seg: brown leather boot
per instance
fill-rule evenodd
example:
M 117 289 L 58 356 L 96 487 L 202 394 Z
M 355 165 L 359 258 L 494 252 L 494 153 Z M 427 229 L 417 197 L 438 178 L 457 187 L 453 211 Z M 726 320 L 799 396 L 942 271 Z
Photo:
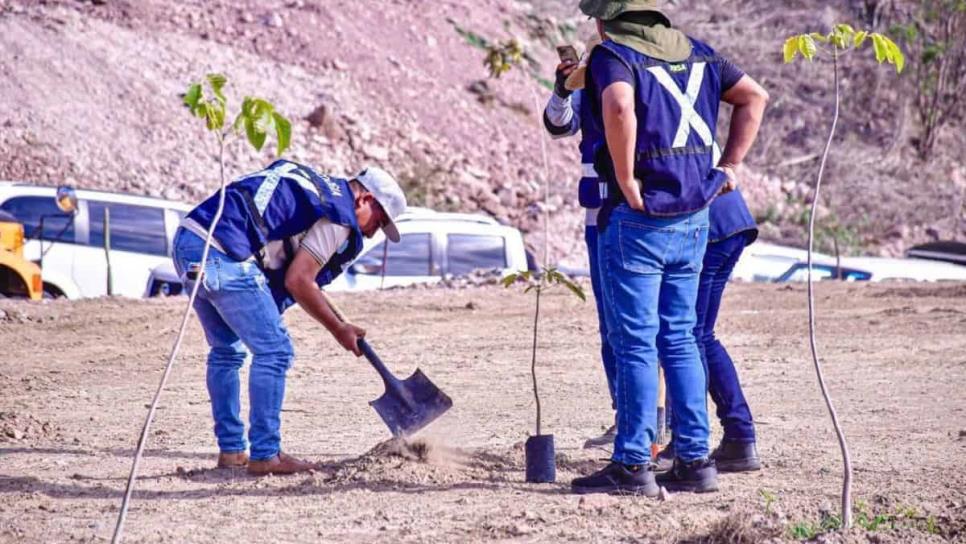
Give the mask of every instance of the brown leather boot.
M 247 471 L 250 475 L 260 476 L 272 474 L 292 474 L 309 471 L 318 468 L 316 464 L 298 459 L 280 451 L 278 455 L 267 460 L 257 461 L 251 460 L 248 462 Z
M 218 457 L 217 468 L 242 468 L 248 465 L 249 458 L 246 452 L 234 452 L 232 453 L 220 453 Z

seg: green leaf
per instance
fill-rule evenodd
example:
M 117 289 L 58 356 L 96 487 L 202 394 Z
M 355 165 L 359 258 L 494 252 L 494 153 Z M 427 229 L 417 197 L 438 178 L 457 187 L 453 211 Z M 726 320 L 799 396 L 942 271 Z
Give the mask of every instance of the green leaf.
M 195 109 L 202 95 L 202 88 L 200 84 L 196 83 L 190 85 L 184 97 L 183 102 L 191 109 L 192 113 L 195 113 Z
M 226 77 L 222 74 L 218 73 L 209 73 L 206 77 L 213 91 L 221 92 L 223 88 L 227 81 Z
M 809 34 L 813 39 L 822 43 L 828 43 L 830 40 L 830 35 L 825 35 L 817 32 L 813 32 Z
M 206 105 L 206 122 L 208 130 L 220 130 L 224 127 L 225 112 L 223 105 L 219 103 L 214 103 L 208 102 Z
M 274 120 L 272 114 L 272 109 L 268 108 L 262 108 L 255 119 L 255 126 L 258 131 L 262 133 L 268 133 L 274 126 Z
M 886 36 L 882 36 L 882 40 L 886 47 L 887 60 L 895 66 L 897 73 L 901 73 L 905 65 L 905 58 L 900 47 L 896 43 Z
M 785 41 L 783 48 L 784 63 L 791 63 L 799 52 L 799 43 L 798 36 L 792 36 Z
M 247 96 L 243 98 L 240 115 L 241 116 L 249 117 L 251 114 L 253 98 Z
M 893 64 L 895 65 L 897 74 L 903 71 L 905 64 L 905 59 L 904 55 L 898 45 L 892 43 L 892 50 Z
M 226 98 L 222 91 L 223 88 L 227 81 L 224 75 L 217 73 L 212 73 L 207 75 L 207 79 L 217 100 L 223 105 L 227 102 Z
M 814 58 L 817 48 L 815 43 L 811 36 L 805 35 L 801 35 L 798 40 L 799 44 L 798 45 L 800 51 L 805 58 L 810 61 Z
M 838 33 L 847 36 L 853 36 L 856 32 L 851 25 L 842 23 L 835 25 L 834 30 Z
M 560 282 L 565 286 L 572 292 L 582 301 L 586 302 L 586 296 L 582 288 L 568 278 L 562 275 Z
M 245 125 L 246 135 L 249 142 L 256 150 L 260 151 L 264 145 L 267 135 L 265 131 L 257 131 L 254 120 L 249 115 L 245 120 Z
M 888 58 L 888 49 L 882 35 L 874 32 L 871 36 L 873 41 L 873 45 L 877 62 L 882 63 Z
M 274 111 L 274 106 L 266 100 L 259 98 L 251 98 L 251 115 L 254 117 L 259 117 L 263 115 L 266 111 L 270 113 L 270 112 Z
M 830 36 L 830 40 L 833 46 L 839 49 L 847 49 L 851 44 L 852 40 L 850 35 L 844 34 L 840 32 L 834 31 Z
M 215 128 L 214 123 L 214 118 L 215 114 L 213 105 L 209 102 L 202 103 L 203 114 L 206 124 L 207 129 L 211 130 Z
M 504 288 L 508 288 L 514 283 L 515 283 L 520 276 L 518 273 L 511 273 L 501 279 L 501 283 Z
M 853 41 L 854 47 L 859 48 L 864 42 L 869 34 L 867 31 L 861 31 L 856 33 Z
M 277 155 L 281 156 L 289 147 L 291 139 L 291 125 L 290 121 L 280 114 L 274 111 L 272 114 L 276 131 L 277 143 Z
M 527 293 L 536 288 L 538 288 L 537 285 L 531 284 L 524 290 L 524 293 Z
M 232 125 L 232 129 L 235 133 L 239 133 L 243 129 L 246 117 L 243 111 L 240 111 L 236 117 Z

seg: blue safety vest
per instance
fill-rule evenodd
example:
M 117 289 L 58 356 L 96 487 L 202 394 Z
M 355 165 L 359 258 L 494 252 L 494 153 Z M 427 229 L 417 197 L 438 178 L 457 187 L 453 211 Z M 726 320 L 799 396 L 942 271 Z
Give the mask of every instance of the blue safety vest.
M 711 202 L 727 179 L 725 173 L 715 169 L 720 153 L 714 139 L 721 95 L 720 58 L 711 47 L 691 37 L 692 55 L 681 63 L 671 63 L 647 56 L 629 47 L 608 40 L 599 45 L 613 53 L 631 69 L 634 75 L 637 127 L 634 172 L 636 178 L 642 182 L 642 194 L 647 214 L 655 216 L 676 216 L 701 210 Z M 607 181 L 610 205 L 624 198 L 616 182 L 612 161 L 606 147 L 602 146 L 597 152 L 595 163 L 598 173 Z M 589 93 L 598 126 L 603 126 L 599 90 Z
M 232 259 L 243 261 L 254 258 L 265 275 L 280 312 L 292 305 L 294 300 L 284 287 L 285 274 L 297 248 L 290 247 L 290 238 L 308 230 L 319 220 L 324 218 L 335 224 L 347 227 L 351 231 L 348 239 L 322 267 L 316 278 L 316 283 L 321 287 L 331 282 L 357 257 L 363 246 L 363 237 L 355 214 L 353 194 L 347 180 L 318 174 L 309 168 L 290 161 L 278 160 L 262 171 L 242 177 L 227 186 L 223 214 L 212 235 Z M 208 230 L 218 206 L 219 196 L 217 192 L 190 212 L 187 216 Z M 262 249 L 270 242 L 281 241 L 285 244 L 286 260 L 281 266 L 270 268 L 262 260 Z
M 572 108 L 579 117 L 580 123 L 581 140 L 579 146 L 581 157 L 582 169 L 581 178 L 578 184 L 578 202 L 582 207 L 591 209 L 601 207 L 603 200 L 606 196 L 606 185 L 601 185 L 599 177 L 594 166 L 595 157 L 598 149 L 605 145 L 604 134 L 594 117 L 591 107 L 586 102 L 583 90 L 577 90 L 572 95 Z
M 709 208 L 709 221 L 710 225 L 708 240 L 709 244 L 720 242 L 739 233 L 746 233 L 746 245 L 750 244 L 758 238 L 758 227 L 739 189 L 735 189 L 714 199 Z

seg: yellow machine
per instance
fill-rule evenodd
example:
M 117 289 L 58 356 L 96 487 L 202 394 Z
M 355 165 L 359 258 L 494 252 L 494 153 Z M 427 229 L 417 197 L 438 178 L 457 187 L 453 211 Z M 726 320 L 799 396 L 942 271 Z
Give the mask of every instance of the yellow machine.
M 24 232 L 23 224 L 0 216 L 0 296 L 28 298 L 34 300 L 42 299 L 43 287 L 41 269 L 35 264 L 23 258 Z

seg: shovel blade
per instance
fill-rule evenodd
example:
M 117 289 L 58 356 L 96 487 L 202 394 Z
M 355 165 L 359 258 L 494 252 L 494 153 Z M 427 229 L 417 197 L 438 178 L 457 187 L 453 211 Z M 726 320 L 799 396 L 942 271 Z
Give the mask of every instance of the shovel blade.
M 413 434 L 430 424 L 452 407 L 452 400 L 429 380 L 418 368 L 410 377 L 399 382 L 399 388 L 389 387 L 383 395 L 370 403 L 386 424 L 394 437 L 405 437 Z

